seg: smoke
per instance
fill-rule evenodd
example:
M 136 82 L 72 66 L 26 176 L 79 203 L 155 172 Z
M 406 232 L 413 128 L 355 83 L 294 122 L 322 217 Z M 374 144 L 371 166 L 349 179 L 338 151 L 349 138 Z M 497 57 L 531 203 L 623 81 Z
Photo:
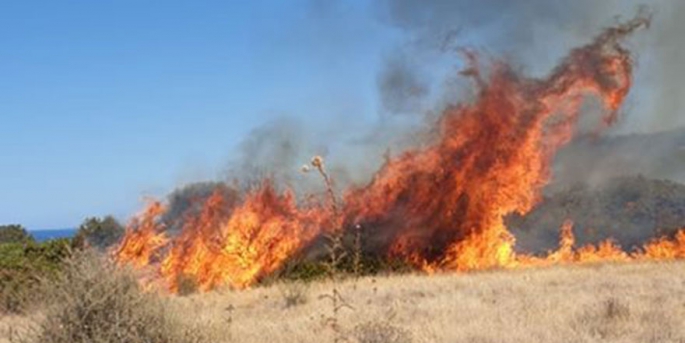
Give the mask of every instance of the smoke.
M 555 168 L 555 181 L 548 191 L 552 192 L 582 183 L 592 186 L 600 186 L 604 183 L 613 179 L 627 174 L 632 175 L 643 175 L 656 179 L 667 179 L 685 184 L 685 128 L 661 132 L 646 134 L 634 134 L 600 138 L 592 137 L 584 137 L 575 141 L 557 156 Z
M 655 15 L 649 32 L 631 39 L 630 50 L 638 52 L 639 67 L 636 72 L 636 85 L 629 101 L 630 110 L 616 132 L 622 133 L 659 131 L 685 125 L 685 88 L 680 86 L 685 76 L 685 66 L 681 62 L 685 57 L 685 46 L 681 38 L 685 32 L 685 2 L 679 1 L 656 0 L 647 2 L 628 0 L 609 0 L 605 1 L 581 0 L 572 2 L 560 0 L 529 0 L 523 1 L 489 0 L 475 2 L 460 0 L 431 0 L 423 1 L 401 0 L 384 0 L 377 9 L 379 18 L 387 24 L 400 30 L 405 38 L 399 49 L 416 61 L 412 64 L 403 64 L 403 74 L 416 79 L 426 78 L 426 68 L 412 68 L 412 66 L 423 66 L 436 60 L 436 55 L 453 52 L 455 46 L 472 47 L 498 57 L 504 56 L 508 62 L 525 70 L 528 75 L 539 76 L 546 74 L 569 49 L 578 45 L 602 29 L 631 16 L 644 4 Z M 400 84 L 394 93 L 384 87 L 380 93 L 401 94 L 404 85 Z M 425 82 L 433 85 L 440 84 L 440 80 L 433 79 Z
M 314 52 L 331 61 L 330 69 L 345 62 L 338 56 L 350 57 L 359 36 L 367 33 L 374 38 L 384 36 L 372 30 L 390 30 L 396 39 L 380 53 L 376 77 L 377 115 L 366 119 L 354 110 L 364 111 L 364 105 L 340 103 L 353 109 L 342 115 L 334 108 L 316 113 L 316 117 L 327 120 L 313 123 L 298 118 L 299 113 L 274 119 L 253 130 L 236 149 L 227 168 L 225 179 L 231 185 L 236 179 L 240 188 L 247 188 L 265 177 L 273 178 L 277 184 L 295 189 L 301 194 L 311 194 L 324 191 L 322 181 L 298 171 L 314 155 L 322 155 L 339 191 L 353 185 L 365 184 L 389 156 L 426 144 L 434 138 L 434 121 L 447 106 L 468 99 L 471 86 L 457 74 L 463 67 L 461 57 L 455 53 L 459 47 L 468 47 L 488 56 L 504 59 L 517 70 L 536 77 L 547 75 L 571 48 L 581 45 L 604 28 L 635 15 L 642 3 L 634 0 L 579 1 L 543 0 L 510 1 L 504 0 L 467 1 L 462 0 L 383 0 L 374 5 L 369 13 L 378 25 L 365 22 L 358 28 L 351 27 L 344 19 L 359 9 L 341 2 L 312 1 L 310 10 L 305 20 L 312 29 Z M 685 67 L 680 62 L 685 56 L 685 46 L 679 39 L 685 32 L 685 2 L 662 0 L 645 4 L 654 15 L 651 28 L 630 39 L 628 45 L 638 62 L 633 90 L 618 125 L 609 133 L 615 135 L 638 132 L 651 133 L 685 124 L 685 116 L 682 112 L 685 88 L 677 86 L 685 77 Z M 650 148 L 631 149 L 639 144 L 614 143 L 629 141 L 618 138 L 586 139 L 563 150 L 555 166 L 555 181 L 564 186 L 580 181 L 577 175 L 586 175 L 594 184 L 625 173 L 642 173 L 651 177 L 662 177 L 682 180 L 682 157 L 682 146 L 676 133 L 649 144 Z M 652 142 L 646 135 L 642 142 Z
M 276 185 L 297 191 L 298 195 L 304 196 L 324 192 L 325 187 L 322 181 L 314 175 L 301 172 L 301 167 L 309 162 L 313 156 L 323 156 L 326 162 L 326 168 L 334 180 L 335 189 L 340 193 L 351 185 L 359 185 L 367 183 L 389 156 L 423 144 L 429 141 L 431 136 L 429 122 L 421 118 L 380 118 L 370 125 L 362 122 L 351 121 L 333 117 L 331 127 L 320 127 L 292 116 L 281 116 L 271 120 L 252 130 L 238 146 L 228 164 L 224 179 L 227 184 L 236 184 L 239 189 L 250 189 L 266 178 L 273 180 Z
M 400 52 L 387 57 L 387 61 L 380 72 L 378 79 L 379 97 L 384 109 L 389 113 L 396 114 L 408 114 L 420 112 L 423 107 L 423 102 L 428 93 L 428 84 L 423 78 L 418 66 L 411 62 L 409 57 L 400 51 Z
M 239 182 L 241 187 L 248 187 L 268 177 L 279 183 L 288 184 L 294 181 L 292 171 L 306 159 L 306 154 L 312 150 L 311 144 L 312 140 L 308 135 L 309 131 L 304 122 L 295 117 L 281 116 L 270 121 L 252 130 L 240 144 L 237 149 L 234 158 L 229 164 L 227 175 L 228 179 L 234 179 Z
M 184 219 L 190 216 L 199 214 L 206 201 L 212 194 L 219 193 L 230 207 L 238 198 L 238 193 L 234 188 L 223 182 L 213 181 L 206 181 L 188 184 L 175 190 L 168 195 L 168 204 L 162 219 L 166 228 L 167 233 L 176 234 L 182 230 Z

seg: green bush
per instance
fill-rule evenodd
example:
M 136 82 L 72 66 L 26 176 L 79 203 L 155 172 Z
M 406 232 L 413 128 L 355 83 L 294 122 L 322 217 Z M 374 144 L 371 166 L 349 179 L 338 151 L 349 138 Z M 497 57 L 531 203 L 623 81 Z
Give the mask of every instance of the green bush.
M 34 238 L 20 225 L 0 225 L 0 244 L 5 243 L 21 243 L 25 242 L 34 241 Z
M 0 243 L 0 313 L 20 313 L 40 298 L 39 286 L 41 281 L 55 278 L 59 273 L 62 267 L 63 260 L 69 256 L 71 252 L 69 239 L 60 239 L 39 243 L 29 241 L 22 243 Z
M 125 228 L 114 218 L 111 216 L 107 216 L 103 218 L 97 218 L 95 217 L 86 219 L 79 227 L 76 234 L 73 239 L 73 248 L 82 249 L 86 247 L 91 247 L 99 249 L 106 249 L 119 241 L 125 232 Z

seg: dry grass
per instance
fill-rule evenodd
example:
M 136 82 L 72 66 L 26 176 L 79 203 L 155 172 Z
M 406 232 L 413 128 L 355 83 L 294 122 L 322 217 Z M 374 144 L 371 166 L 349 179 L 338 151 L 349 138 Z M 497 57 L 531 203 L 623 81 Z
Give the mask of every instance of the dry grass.
M 466 275 L 441 275 L 433 276 L 409 275 L 344 281 L 337 285 L 354 308 L 341 311 L 339 321 L 350 342 L 416 343 L 427 342 L 527 342 L 685 342 L 685 262 L 552 268 L 548 269 L 474 273 Z M 282 286 L 263 287 L 241 292 L 222 291 L 168 299 L 168 306 L 190 326 L 202 325 L 214 342 L 282 342 L 287 343 L 332 342 L 334 333 L 325 325 L 330 313 L 329 301 L 321 296 L 330 293 L 330 282 L 316 282 L 307 288 L 307 302 L 285 308 Z M 5 325 L 19 325 L 22 319 L 15 317 L 1 320 Z

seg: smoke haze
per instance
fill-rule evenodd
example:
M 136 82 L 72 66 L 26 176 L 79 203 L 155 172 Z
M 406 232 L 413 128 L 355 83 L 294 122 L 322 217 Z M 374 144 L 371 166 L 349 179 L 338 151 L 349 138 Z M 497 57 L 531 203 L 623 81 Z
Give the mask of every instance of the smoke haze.
M 395 38 L 378 57 L 376 84 L 377 111 L 364 119 L 358 112 L 335 116 L 336 108 L 320 114 L 321 121 L 311 123 L 298 118 L 297 114 L 277 117 L 252 130 L 232 155 L 225 178 L 230 183 L 237 179 L 245 186 L 264 177 L 269 177 L 304 194 L 320 192 L 324 187 L 318 178 L 299 173 L 300 166 L 307 163 L 313 155 L 323 155 L 339 191 L 352 184 L 364 184 L 383 163 L 386 156 L 429 143 L 434 136 L 434 122 L 446 106 L 470 99 L 472 85 L 457 73 L 463 66 L 463 58 L 456 52 L 461 46 L 479 52 L 483 58 L 503 59 L 519 70 L 537 77 L 545 75 L 571 48 L 581 45 L 605 28 L 642 10 L 654 14 L 650 29 L 631 37 L 627 43 L 637 61 L 634 85 L 618 123 L 603 139 L 580 133 L 581 139 L 562 150 L 555 164 L 554 182 L 561 188 L 579 182 L 599 183 L 616 176 L 639 173 L 651 177 L 685 181 L 682 166 L 683 130 L 656 136 L 638 136 L 634 133 L 649 134 L 685 125 L 685 116 L 682 112 L 685 89 L 677 85 L 685 78 L 685 68 L 680 62 L 685 56 L 685 45 L 679 42 L 685 32 L 685 3 L 674 1 L 653 1 L 646 3 L 631 0 L 581 1 L 532 0 L 515 2 L 503 0 L 471 1 L 430 0 L 426 1 L 383 0 L 368 8 L 368 14 L 377 25 L 366 23 L 363 30 L 385 30 Z M 349 16 L 350 8 L 342 2 L 313 1 L 306 19 L 315 29 L 316 52 L 330 57 L 333 69 L 338 62 L 337 51 L 353 49 L 361 28 L 347 28 L 341 17 Z M 584 125 L 589 133 L 596 125 Z M 381 33 L 373 33 L 369 36 L 382 37 Z

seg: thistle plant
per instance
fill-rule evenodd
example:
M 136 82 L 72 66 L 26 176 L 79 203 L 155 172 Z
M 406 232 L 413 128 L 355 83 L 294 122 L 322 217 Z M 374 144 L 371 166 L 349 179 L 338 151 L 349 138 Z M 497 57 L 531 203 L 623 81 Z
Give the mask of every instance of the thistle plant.
M 325 169 L 324 161 L 321 156 L 314 156 L 310 162 L 311 166 L 317 171 L 324 181 L 332 214 L 332 225 L 331 232 L 324 237 L 329 241 L 326 247 L 329 259 L 325 264 L 328 276 L 332 283 L 332 292 L 321 297 L 331 299 L 331 306 L 332 314 L 324 321 L 331 327 L 335 334 L 334 339 L 335 343 L 346 341 L 344 334 L 338 320 L 340 311 L 345 308 L 353 309 L 342 295 L 338 287 L 339 267 L 346 254 L 343 244 L 343 237 L 342 222 L 333 185 L 333 181 Z M 304 173 L 309 171 L 310 167 L 305 165 L 302 169 Z

